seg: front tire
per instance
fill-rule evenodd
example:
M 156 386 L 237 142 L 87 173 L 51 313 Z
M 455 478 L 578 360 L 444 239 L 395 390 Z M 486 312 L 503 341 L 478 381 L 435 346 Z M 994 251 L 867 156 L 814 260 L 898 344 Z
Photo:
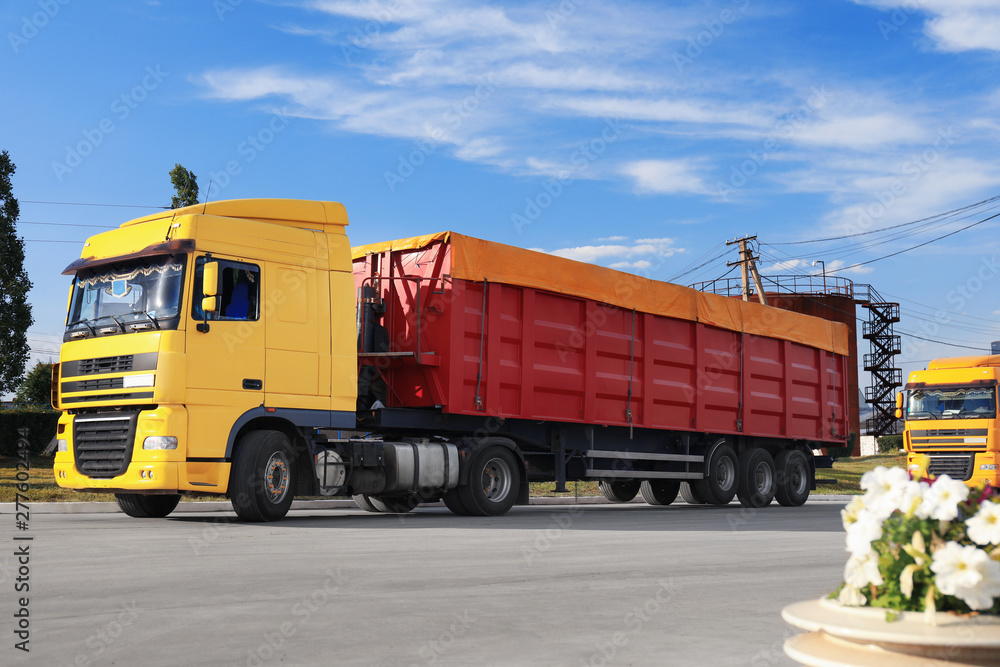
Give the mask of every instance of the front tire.
M 131 517 L 138 518 L 162 518 L 168 516 L 177 506 L 181 498 L 180 494 L 160 495 L 150 495 L 115 493 L 115 499 L 122 512 Z
M 234 460 L 230 480 L 230 491 L 232 506 L 241 520 L 253 522 L 275 521 L 285 517 L 293 501 L 293 486 L 292 451 L 288 438 L 280 431 L 262 430 L 251 432 L 241 438 Z
M 633 481 L 621 482 L 607 482 L 603 481 L 599 482 L 599 489 L 604 497 L 611 502 L 618 503 L 627 503 L 634 499 L 640 490 L 641 482 L 637 480 Z
M 640 493 L 644 501 L 653 506 L 667 506 L 674 502 L 679 492 L 681 484 L 676 480 L 648 480 L 641 482 Z
M 809 497 L 811 484 L 809 462 L 805 453 L 797 449 L 780 451 L 775 461 L 777 476 L 777 484 L 775 496 L 781 506 L 802 506 Z
M 498 516 L 504 514 L 511 509 L 516 501 L 520 485 L 520 466 L 514 454 L 506 447 L 498 446 L 491 446 L 482 450 L 476 455 L 470 468 L 468 484 L 458 487 L 461 503 L 470 515 L 481 516 Z

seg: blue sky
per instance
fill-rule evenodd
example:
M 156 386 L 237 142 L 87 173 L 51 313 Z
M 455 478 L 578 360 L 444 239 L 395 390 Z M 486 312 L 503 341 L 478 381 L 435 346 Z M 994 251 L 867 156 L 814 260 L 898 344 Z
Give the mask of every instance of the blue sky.
M 13 158 L 35 317 L 29 338 L 37 359 L 56 356 L 69 282 L 59 271 L 78 255 L 85 237 L 170 203 L 169 170 L 178 162 L 195 172 L 210 198 L 281 197 L 343 201 L 355 244 L 449 229 L 687 284 L 721 277 L 738 254 L 723 242 L 749 233 L 759 236 L 764 274 L 830 273 L 875 286 L 885 297 L 902 302 L 903 372 L 924 366 L 930 358 L 974 353 L 1000 337 L 998 218 L 897 256 L 850 268 L 957 230 L 999 211 L 994 201 L 949 218 L 821 243 L 777 245 L 868 232 L 932 216 L 1000 195 L 1000 83 L 1000 2 L 983 0 L 893 0 L 622 2 L 579 0 L 519 2 L 275 0 L 155 1 L 10 0 L 2 5 L 0 144 Z M 128 205 L 136 208 L 31 202 Z

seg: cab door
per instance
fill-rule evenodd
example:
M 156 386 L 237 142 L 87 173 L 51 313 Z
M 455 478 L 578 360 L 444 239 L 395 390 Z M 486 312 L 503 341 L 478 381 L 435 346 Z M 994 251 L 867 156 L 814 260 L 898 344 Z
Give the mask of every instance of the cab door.
M 263 275 L 260 264 L 219 255 L 203 256 L 196 258 L 191 306 L 188 310 L 186 364 L 190 433 L 187 457 L 204 457 L 215 458 L 224 456 L 230 429 L 241 414 L 264 403 L 265 357 L 265 333 L 261 295 L 265 293 L 262 283 Z M 218 263 L 218 283 L 216 287 L 216 310 L 207 313 L 202 310 L 204 265 L 208 260 Z

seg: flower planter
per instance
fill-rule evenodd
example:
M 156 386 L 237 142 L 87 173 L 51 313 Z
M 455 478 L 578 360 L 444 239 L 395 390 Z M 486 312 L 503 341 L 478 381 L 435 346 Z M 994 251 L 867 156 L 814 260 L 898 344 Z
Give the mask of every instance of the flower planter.
M 788 639 L 783 647 L 787 655 L 802 664 L 813 667 L 924 667 L 950 665 L 1000 666 L 1000 617 L 989 615 L 961 616 L 944 612 L 928 615 L 922 612 L 902 612 L 897 620 L 888 623 L 885 609 L 866 607 L 846 607 L 832 600 L 823 599 L 797 603 L 786 607 L 781 614 L 786 622 L 807 632 Z

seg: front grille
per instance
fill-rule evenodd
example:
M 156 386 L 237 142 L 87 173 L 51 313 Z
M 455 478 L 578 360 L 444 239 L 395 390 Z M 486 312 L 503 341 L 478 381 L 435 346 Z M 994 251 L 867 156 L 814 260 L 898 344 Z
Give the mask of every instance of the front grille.
M 102 378 L 100 379 L 80 380 L 76 381 L 66 382 L 62 384 L 62 393 L 90 391 L 113 389 L 120 389 L 124 387 L 124 378 Z
M 926 430 L 912 429 L 910 432 L 912 437 L 953 437 L 957 436 L 961 437 L 972 436 L 984 436 L 988 435 L 988 430 L 984 428 L 970 429 L 934 429 Z
M 930 462 L 928 470 L 930 475 L 935 476 L 946 474 L 953 479 L 964 481 L 971 478 L 973 471 L 975 454 L 953 455 L 943 455 L 929 454 Z
M 138 412 L 111 412 L 85 415 L 78 415 L 74 420 L 74 453 L 77 470 L 88 477 L 97 478 L 110 478 L 125 472 L 131 460 L 132 448 L 135 436 Z
M 78 374 L 111 373 L 128 372 L 133 370 L 133 355 L 125 355 L 123 356 L 117 356 L 80 360 L 77 367 Z

